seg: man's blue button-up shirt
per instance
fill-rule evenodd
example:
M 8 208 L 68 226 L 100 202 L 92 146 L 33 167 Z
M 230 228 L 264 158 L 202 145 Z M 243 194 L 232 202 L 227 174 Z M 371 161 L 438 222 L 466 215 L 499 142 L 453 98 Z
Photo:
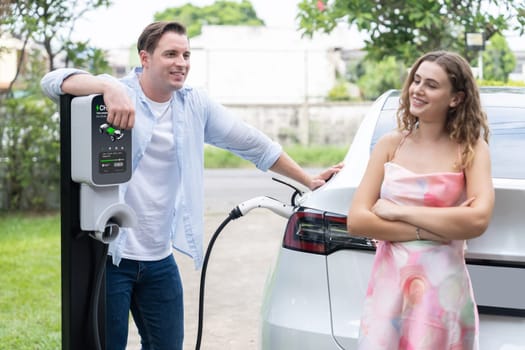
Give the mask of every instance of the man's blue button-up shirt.
M 175 201 L 170 235 L 173 247 L 193 258 L 197 269 L 203 264 L 203 229 L 204 205 L 203 182 L 204 144 L 207 143 L 230 151 L 241 157 L 254 163 L 257 168 L 266 171 L 276 162 L 282 152 L 281 146 L 256 129 L 231 114 L 225 107 L 214 101 L 203 91 L 186 86 L 172 94 L 172 111 L 173 131 L 176 153 L 176 168 L 181 187 L 176 189 Z M 148 106 L 138 80 L 142 68 L 136 68 L 125 77 L 119 80 L 108 75 L 102 75 L 103 78 L 119 81 L 127 87 L 130 97 L 135 101 L 136 117 L 133 130 L 132 165 L 134 171 L 150 142 L 155 124 L 155 118 Z M 87 72 L 77 69 L 65 68 L 49 72 L 41 81 L 42 90 L 57 103 L 62 92 L 61 83 L 72 74 L 86 74 Z M 122 257 L 122 245 L 128 233 L 123 228 L 118 237 L 110 244 L 109 251 L 113 258 L 113 262 L 118 265 Z M 121 198 L 124 198 L 128 184 L 121 184 L 120 189 Z

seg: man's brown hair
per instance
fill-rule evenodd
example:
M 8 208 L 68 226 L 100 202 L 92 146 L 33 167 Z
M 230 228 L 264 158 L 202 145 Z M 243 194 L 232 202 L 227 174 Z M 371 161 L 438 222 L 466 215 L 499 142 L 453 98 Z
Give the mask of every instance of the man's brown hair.
M 157 46 L 160 39 L 164 33 L 171 31 L 175 32 L 182 35 L 186 35 L 186 30 L 185 26 L 177 22 L 163 21 L 155 22 L 150 24 L 146 27 L 138 38 L 137 47 L 139 54 L 142 49 L 151 54 Z

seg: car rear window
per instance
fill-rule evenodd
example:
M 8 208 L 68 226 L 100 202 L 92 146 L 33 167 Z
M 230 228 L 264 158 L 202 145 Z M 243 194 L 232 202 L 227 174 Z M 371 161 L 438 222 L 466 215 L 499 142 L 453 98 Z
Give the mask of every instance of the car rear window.
M 489 120 L 490 134 L 489 144 L 491 152 L 492 168 L 492 174 L 494 178 L 520 179 L 525 179 L 525 165 L 523 153 L 525 150 L 525 108 L 517 106 L 506 107 L 496 106 L 494 107 L 484 107 Z M 399 96 L 395 96 L 386 100 L 385 104 L 378 119 L 372 139 L 371 149 L 382 135 L 396 127 L 395 116 Z
M 498 178 L 525 179 L 525 165 L 523 152 L 525 151 L 525 108 L 515 108 L 493 107 L 485 109 L 489 119 L 491 133 L 489 143 L 491 153 L 493 177 Z

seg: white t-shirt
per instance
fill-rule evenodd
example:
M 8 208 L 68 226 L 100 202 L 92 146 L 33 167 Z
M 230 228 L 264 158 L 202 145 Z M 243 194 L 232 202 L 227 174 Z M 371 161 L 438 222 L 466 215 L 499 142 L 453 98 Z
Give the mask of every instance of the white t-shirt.
M 153 261 L 162 259 L 172 254 L 170 235 L 170 229 L 173 218 L 175 191 L 179 184 L 175 167 L 175 145 L 171 115 L 171 100 L 164 103 L 159 103 L 148 99 L 151 110 L 156 117 L 156 124 L 154 128 L 152 138 L 130 181 L 128 190 L 125 197 L 125 202 L 136 211 L 138 224 L 136 228 L 129 229 L 121 257 L 136 260 Z

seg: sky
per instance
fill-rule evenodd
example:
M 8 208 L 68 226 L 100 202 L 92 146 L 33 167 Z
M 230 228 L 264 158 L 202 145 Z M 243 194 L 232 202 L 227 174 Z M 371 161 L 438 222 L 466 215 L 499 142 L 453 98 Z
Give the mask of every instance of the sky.
M 118 49 L 127 49 L 134 44 L 145 26 L 152 22 L 154 14 L 170 7 L 179 7 L 189 2 L 196 6 L 204 6 L 212 4 L 216 0 L 112 0 L 113 5 L 107 9 L 103 8 L 90 12 L 82 19 L 76 23 L 72 39 L 82 41 L 89 39 L 91 45 L 107 50 Z M 266 25 L 272 27 L 280 27 L 297 28 L 296 19 L 297 11 L 297 4 L 302 0 L 250 0 L 259 18 L 265 21 Z M 505 33 L 509 44 L 515 50 L 525 50 L 525 37 L 521 37 L 515 33 Z
M 212 4 L 216 0 L 113 0 L 113 5 L 107 9 L 103 8 L 90 12 L 82 19 L 76 23 L 72 40 L 90 40 L 91 45 L 104 49 L 114 49 L 128 47 L 135 43 L 143 28 L 153 21 L 154 14 L 171 7 L 178 7 L 190 2 L 196 6 L 204 6 Z M 301 0 L 250 0 L 259 18 L 266 22 L 266 26 L 296 28 L 295 17 L 297 13 L 297 5 Z

